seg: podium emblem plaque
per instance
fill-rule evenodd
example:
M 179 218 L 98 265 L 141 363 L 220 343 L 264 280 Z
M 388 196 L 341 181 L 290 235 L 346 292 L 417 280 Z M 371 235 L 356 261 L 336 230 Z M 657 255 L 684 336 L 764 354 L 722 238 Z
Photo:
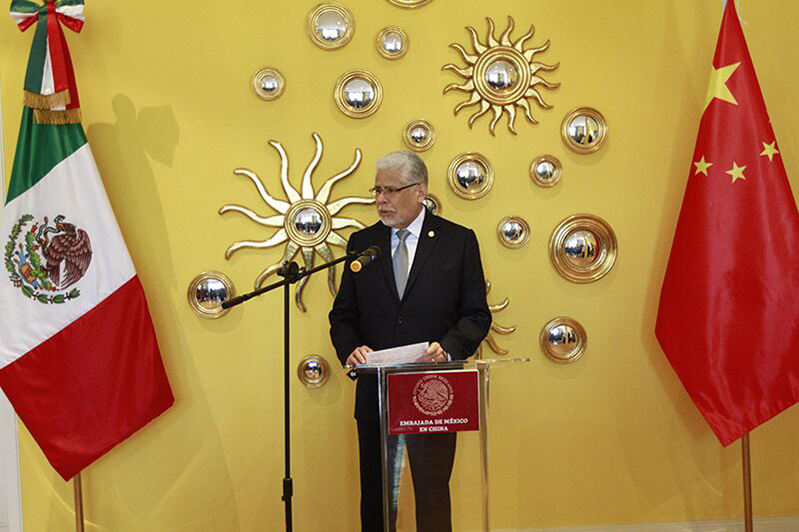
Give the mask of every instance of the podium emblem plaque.
M 458 371 L 435 371 L 387 374 L 388 416 L 388 427 L 390 435 L 409 434 L 458 432 L 479 430 L 479 414 L 480 410 L 479 389 L 479 376 L 477 370 L 462 370 Z

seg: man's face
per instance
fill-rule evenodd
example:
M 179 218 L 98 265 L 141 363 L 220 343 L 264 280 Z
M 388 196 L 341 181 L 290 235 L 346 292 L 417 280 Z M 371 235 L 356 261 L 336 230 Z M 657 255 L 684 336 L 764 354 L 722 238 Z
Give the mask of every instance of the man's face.
M 382 222 L 387 226 L 400 229 L 405 228 L 419 215 L 423 200 L 428 192 L 425 184 L 418 184 L 390 194 L 383 193 L 377 196 L 376 201 L 378 214 Z M 397 189 L 409 184 L 402 179 L 400 169 L 380 170 L 375 177 L 375 186 L 383 188 L 390 187 Z

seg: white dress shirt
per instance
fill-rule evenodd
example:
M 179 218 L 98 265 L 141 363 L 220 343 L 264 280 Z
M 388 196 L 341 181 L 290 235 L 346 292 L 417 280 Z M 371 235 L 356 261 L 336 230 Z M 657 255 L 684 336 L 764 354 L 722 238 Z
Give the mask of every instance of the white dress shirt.
M 408 253 L 408 272 L 405 272 L 409 275 L 415 255 L 422 229 L 426 209 L 423 205 L 419 214 L 410 225 L 406 228 L 410 233 L 405 240 Z M 400 230 L 396 228 L 391 228 L 391 250 L 392 260 L 399 245 L 399 238 L 396 233 Z

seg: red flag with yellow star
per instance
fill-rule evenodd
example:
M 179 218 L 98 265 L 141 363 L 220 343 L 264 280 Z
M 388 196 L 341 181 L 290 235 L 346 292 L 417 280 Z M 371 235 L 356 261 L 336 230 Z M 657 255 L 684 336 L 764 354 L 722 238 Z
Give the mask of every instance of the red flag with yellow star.
M 662 288 L 655 334 L 683 385 L 722 444 L 726 446 L 764 422 L 799 401 L 799 216 L 734 5 L 727 1 L 715 53 L 711 77 L 685 193 Z

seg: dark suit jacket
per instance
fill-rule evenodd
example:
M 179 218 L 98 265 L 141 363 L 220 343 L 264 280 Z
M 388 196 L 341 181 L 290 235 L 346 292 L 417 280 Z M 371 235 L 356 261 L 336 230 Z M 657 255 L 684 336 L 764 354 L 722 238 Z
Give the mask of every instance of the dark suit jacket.
M 489 331 L 491 316 L 486 299 L 485 281 L 476 237 L 473 231 L 426 212 L 422 229 L 403 298 L 398 299 L 391 258 L 391 229 L 380 222 L 351 235 L 346 250 L 359 252 L 372 245 L 380 246 L 380 259 L 356 274 L 345 268 L 339 291 L 329 316 L 331 339 L 342 365 L 357 346 L 366 345 L 375 350 L 427 341 L 438 341 L 453 360 L 464 359 L 472 355 Z M 359 377 L 356 394 L 355 417 L 360 421 L 378 422 L 376 378 L 372 375 Z

